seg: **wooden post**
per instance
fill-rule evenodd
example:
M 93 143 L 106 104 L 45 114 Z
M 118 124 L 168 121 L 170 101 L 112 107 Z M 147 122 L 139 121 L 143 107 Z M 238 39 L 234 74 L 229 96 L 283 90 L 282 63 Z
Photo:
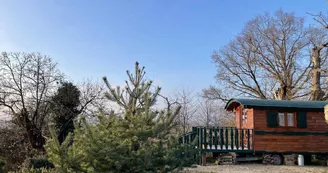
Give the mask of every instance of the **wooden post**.
M 221 151 L 223 148 L 224 139 L 223 132 L 223 128 L 219 128 L 220 136 L 220 145 Z
M 243 151 L 244 149 L 244 129 L 241 129 L 241 147 Z
M 191 144 L 192 140 L 192 134 L 194 133 L 190 133 L 188 136 L 188 144 Z
M 205 149 L 207 149 L 208 142 L 207 141 L 207 129 L 205 126 L 204 131 L 204 141 Z
M 230 131 L 231 141 L 231 149 L 234 150 L 234 139 L 233 141 L 234 137 L 233 130 L 235 128 L 231 127 Z
M 236 149 L 239 150 L 239 141 L 240 143 L 239 138 L 239 129 L 236 128 L 235 131 L 236 147 Z
M 206 152 L 202 153 L 202 166 L 206 166 L 206 153 L 204 153 Z
M 197 146 L 198 148 L 196 149 L 200 149 L 201 143 L 200 138 L 201 140 L 200 135 L 201 137 L 200 133 L 200 129 L 201 128 L 197 127 L 197 135 L 198 139 Z
M 227 126 L 225 129 L 225 149 L 228 150 L 228 141 L 229 143 L 228 130 L 229 129 Z
M 248 142 L 247 140 L 247 147 L 249 151 L 250 149 L 250 129 L 247 129 L 247 136 L 248 140 L 247 138 Z
M 199 149 L 202 149 L 203 143 L 203 130 L 204 129 L 200 128 L 200 137 L 199 135 L 200 140 Z
M 218 131 L 217 127 L 214 128 L 215 132 L 215 143 L 214 141 L 215 145 L 215 149 L 217 150 L 219 138 L 218 140 Z
M 212 128 L 209 128 L 209 132 L 210 130 L 209 135 L 209 144 L 211 150 L 212 148 L 213 141 Z

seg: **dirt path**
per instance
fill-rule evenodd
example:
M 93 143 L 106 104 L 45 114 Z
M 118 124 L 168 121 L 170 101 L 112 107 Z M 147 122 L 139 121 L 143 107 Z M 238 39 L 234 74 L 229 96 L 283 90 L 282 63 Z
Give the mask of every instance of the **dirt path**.
M 328 173 L 328 167 L 316 166 L 306 166 L 302 167 L 298 166 L 282 166 L 284 165 L 278 166 L 269 165 L 257 164 L 245 164 L 241 165 L 233 165 L 207 166 L 203 167 L 199 166 L 196 168 L 186 168 L 184 172 L 187 173 Z

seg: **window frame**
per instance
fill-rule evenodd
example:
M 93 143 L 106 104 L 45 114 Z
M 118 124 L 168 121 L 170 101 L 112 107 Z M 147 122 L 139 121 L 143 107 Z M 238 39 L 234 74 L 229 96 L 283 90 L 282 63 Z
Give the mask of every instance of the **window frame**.
M 297 115 L 296 112 L 289 112 L 291 111 L 285 112 L 277 111 L 278 127 L 282 127 L 287 128 L 285 127 L 289 128 L 288 127 L 290 128 L 297 127 L 297 121 L 296 123 L 297 119 Z M 288 123 L 288 114 L 291 113 L 293 114 L 293 126 L 289 126 Z M 279 119 L 280 121 L 279 113 L 283 113 L 284 115 L 284 123 L 283 127 L 281 124 L 280 126 L 280 122 Z

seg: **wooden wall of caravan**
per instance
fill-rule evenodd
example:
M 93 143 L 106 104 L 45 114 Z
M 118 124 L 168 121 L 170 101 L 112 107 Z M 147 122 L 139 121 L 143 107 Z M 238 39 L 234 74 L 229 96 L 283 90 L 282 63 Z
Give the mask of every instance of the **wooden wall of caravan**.
M 241 106 L 238 106 L 236 109 L 235 115 L 236 121 L 236 126 L 238 129 L 243 128 L 253 129 L 254 127 L 254 126 L 253 109 L 247 109 L 247 122 L 246 124 L 242 124 L 242 112 L 243 110 Z
M 298 152 L 328 152 L 328 138 L 327 134 L 320 134 L 312 135 L 315 134 L 310 132 L 328 132 L 328 125 L 325 121 L 323 112 L 307 112 L 307 128 L 289 127 L 281 127 L 271 128 L 267 127 L 266 116 L 266 110 L 254 110 L 254 130 L 256 131 L 254 137 L 254 147 L 255 151 L 280 152 L 287 152 L 291 151 Z M 291 134 L 258 134 L 257 131 L 264 132 L 299 132 L 302 134 L 289 133 Z M 311 135 L 303 135 L 308 133 Z

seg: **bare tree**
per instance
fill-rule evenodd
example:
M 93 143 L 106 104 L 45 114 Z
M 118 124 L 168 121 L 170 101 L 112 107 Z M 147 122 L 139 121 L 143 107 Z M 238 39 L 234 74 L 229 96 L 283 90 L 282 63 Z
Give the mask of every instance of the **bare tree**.
M 224 126 L 229 127 L 234 127 L 235 125 L 233 114 L 229 113 L 225 111 L 221 101 L 219 100 L 214 100 L 202 97 L 199 100 L 199 105 L 197 113 L 198 117 L 198 125 L 202 126 L 211 127 L 220 127 Z
M 84 116 L 92 117 L 96 116 L 99 112 L 100 111 L 105 110 L 105 105 L 107 104 L 107 100 L 104 95 L 105 89 L 103 83 L 100 83 L 91 79 L 86 79 L 77 85 L 81 93 L 80 100 L 81 104 L 80 105 L 79 113 Z
M 217 104 L 214 103 L 217 101 L 201 98 L 199 101 L 198 116 L 199 122 L 198 126 L 199 125 L 207 127 L 214 126 L 218 126 L 220 125 L 219 120 L 218 108 L 219 108 Z
M 97 123 L 98 119 L 97 117 L 100 113 L 109 116 L 114 109 L 113 108 L 117 105 L 115 105 L 107 99 L 106 98 L 104 92 L 105 94 L 105 86 L 103 82 L 95 81 L 91 79 L 85 79 L 81 82 L 77 83 L 77 87 L 78 87 L 81 93 L 80 97 L 79 116 L 80 117 L 85 117 L 88 122 L 93 123 Z
M 311 78 L 310 72 L 312 63 L 310 59 L 309 52 L 311 40 L 310 33 L 310 28 L 304 27 L 304 19 L 300 17 L 296 17 L 293 13 L 285 13 L 280 10 L 273 15 L 266 14 L 258 16 L 248 22 L 243 30 L 235 39 L 218 51 L 214 52 L 212 58 L 217 67 L 217 72 L 216 79 L 220 88 L 213 87 L 209 90 L 205 90 L 205 95 L 217 94 L 213 97 L 225 99 L 227 95 L 242 95 L 248 97 L 267 99 L 271 98 L 278 99 L 296 99 L 305 97 L 310 95 L 311 91 L 309 88 L 310 84 L 309 82 Z M 218 89 L 224 90 L 224 93 L 219 91 Z
M 22 127 L 12 123 L 11 121 L 1 122 L 0 120 L 0 146 L 1 160 L 6 162 L 5 167 L 5 172 L 18 170 L 19 168 L 27 158 L 31 158 L 41 156 L 39 155 L 45 154 L 41 151 L 37 151 L 33 149 L 29 143 L 28 139 L 27 141 L 25 130 Z
M 50 97 L 56 87 L 57 83 L 61 80 L 63 76 L 57 68 L 57 64 L 53 62 L 49 57 L 36 53 L 9 53 L 3 52 L 0 56 L 0 73 L 2 77 L 0 80 L 0 106 L 8 108 L 13 116 L 15 122 L 25 128 L 30 143 L 33 148 L 42 148 L 45 141 L 42 135 L 42 128 L 45 122 L 45 119 L 49 112 L 50 102 Z
M 321 12 L 317 15 L 311 14 L 314 18 L 313 19 L 322 26 L 320 27 L 314 28 L 314 32 L 313 37 L 311 40 L 312 45 L 311 56 L 313 65 L 312 76 L 312 90 L 311 99 L 314 100 L 326 100 L 328 97 L 327 93 L 323 90 L 327 90 L 327 86 L 324 86 L 324 83 L 320 81 L 322 81 L 322 72 L 327 73 L 328 68 L 324 69 L 323 70 L 322 66 L 326 61 L 328 56 L 327 51 L 323 52 L 324 48 L 328 47 L 327 33 L 328 29 L 328 16 L 324 16 Z
M 202 90 L 202 92 L 201 97 L 205 98 L 209 100 L 220 100 L 226 102 L 230 100 L 230 95 L 226 93 L 223 93 L 222 89 L 221 91 L 221 88 L 215 86 L 211 86 L 208 88 L 206 88 Z M 218 83 L 220 82 L 219 80 Z
M 178 128 L 179 128 L 181 133 L 186 133 L 189 129 L 190 131 L 191 125 L 192 119 L 193 119 L 197 111 L 196 95 L 194 94 L 194 90 L 185 87 L 179 90 L 178 90 L 175 98 L 177 103 L 178 102 L 181 106 L 181 109 L 177 117 Z
M 161 94 L 157 94 L 164 100 L 166 106 L 167 107 L 163 109 L 166 111 L 170 111 L 173 106 L 181 106 L 181 104 L 177 101 L 179 100 L 175 98 L 175 99 L 170 100 L 169 97 L 165 96 Z

